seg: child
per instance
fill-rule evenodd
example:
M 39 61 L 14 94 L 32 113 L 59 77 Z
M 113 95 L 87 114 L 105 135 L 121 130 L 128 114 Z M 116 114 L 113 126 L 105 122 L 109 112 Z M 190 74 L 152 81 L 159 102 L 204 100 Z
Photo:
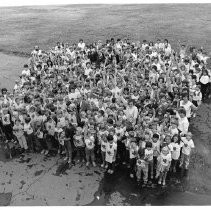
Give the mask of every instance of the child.
M 15 124 L 13 127 L 13 132 L 15 136 L 16 136 L 18 141 L 21 148 L 22 149 L 26 151 L 28 148 L 25 136 L 24 137 L 23 125 L 22 125 L 20 120 L 18 119 L 16 119 Z
M 117 145 L 114 141 L 113 136 L 109 135 L 107 137 L 107 142 L 108 140 L 106 147 L 106 156 L 105 161 L 107 162 L 108 166 L 108 170 L 107 172 L 111 174 L 115 173 L 114 172 L 114 165 L 116 158 L 117 149 Z
M 145 157 L 144 156 L 146 163 L 146 170 L 149 171 L 150 171 L 151 179 L 155 178 L 153 176 L 153 154 L 152 143 L 150 142 L 146 142 L 146 147 L 144 151 Z M 147 178 L 148 180 L 148 177 Z
M 159 138 L 159 134 L 155 133 L 154 133 L 152 137 L 152 141 L 153 157 L 153 172 L 152 172 L 154 176 L 154 169 L 156 169 L 157 165 L 157 157 L 159 156 L 160 152 L 160 147 L 161 143 Z
M 136 157 L 138 152 L 138 146 L 135 138 L 131 139 L 129 146 L 129 150 L 130 166 L 130 177 L 133 178 L 134 178 L 135 170 L 136 161 Z
M 28 116 L 25 120 L 24 126 L 24 130 L 27 142 L 27 144 L 29 148 L 29 150 L 33 150 L 31 151 L 35 152 L 35 147 L 34 136 L 34 132 L 31 125 L 31 118 L 29 117 Z
M 169 146 L 171 153 L 172 159 L 171 168 L 173 172 L 176 172 L 176 168 L 179 162 L 180 152 L 181 148 L 180 141 L 180 136 L 176 134 L 172 137 L 172 141 Z
M 57 129 L 56 129 L 58 141 L 59 143 L 59 150 L 63 152 L 60 154 L 64 154 L 64 144 L 65 138 L 66 138 L 64 129 L 61 127 L 61 123 L 60 125 L 58 125 Z M 67 155 L 64 159 L 64 161 L 68 160 L 68 159 Z
M 198 85 L 197 85 L 193 93 L 192 103 L 197 107 L 201 104 L 202 100 L 202 94 L 200 90 L 200 86 Z
M 186 116 L 186 112 L 185 109 L 181 109 L 181 110 L 178 111 L 180 112 L 176 112 L 176 116 L 178 119 L 178 129 L 180 134 L 186 134 L 188 132 L 189 126 L 189 122 Z
M 47 145 L 45 140 L 44 137 L 43 131 L 42 130 L 40 125 L 37 129 L 36 133 L 35 134 L 37 138 L 37 139 L 40 144 L 42 148 L 41 154 L 43 154 L 47 155 L 49 153 Z
M 148 184 L 147 183 L 148 176 L 148 172 L 145 159 L 144 160 L 145 155 L 144 154 L 144 150 L 140 149 L 139 148 L 136 164 L 136 175 L 138 184 L 140 184 L 142 174 L 143 172 L 143 177 L 144 185 Z
M 12 128 L 11 120 L 11 116 L 8 109 L 7 108 L 3 108 L 2 106 L 2 113 L 1 118 L 3 127 L 2 127 L 5 134 L 7 140 L 12 140 L 10 141 L 14 142 Z
M 177 126 L 177 122 L 176 121 L 172 121 L 170 127 L 169 125 L 169 130 L 171 137 L 172 137 L 177 134 L 179 134 L 179 132 Z
M 194 147 L 195 149 L 194 141 L 193 143 L 192 137 L 192 133 L 190 132 L 189 131 L 186 135 L 186 137 L 181 137 L 181 142 L 182 140 L 181 144 L 182 150 L 181 154 L 180 167 L 184 166 L 185 169 L 188 169 L 190 158 L 191 152 Z
M 95 158 L 94 152 L 95 140 L 93 134 L 92 136 L 90 132 L 88 132 L 85 138 L 85 142 L 86 148 L 85 147 L 86 159 L 87 162 L 86 165 L 88 167 L 90 163 L 90 158 L 93 166 L 96 167 Z
M 80 161 L 84 162 L 85 160 L 85 146 L 83 133 L 83 129 L 81 127 L 77 127 L 76 129 L 76 133 L 73 138 L 73 141 L 76 148 L 76 152 L 78 152 L 75 154 L 79 156 L 79 158 L 78 162 L 82 162 Z
M 108 166 L 105 161 L 106 153 L 107 138 L 106 134 L 104 132 L 103 135 L 102 133 L 100 137 L 101 149 L 102 162 L 101 167 L 103 168 L 106 167 L 104 168 L 108 168 Z
M 162 148 L 161 153 L 158 157 L 157 173 L 156 178 L 159 178 L 158 183 L 159 184 L 161 184 L 161 182 L 164 187 L 166 183 L 166 179 L 167 173 L 169 170 L 171 163 L 171 154 L 168 147 L 167 148 L 166 146 Z

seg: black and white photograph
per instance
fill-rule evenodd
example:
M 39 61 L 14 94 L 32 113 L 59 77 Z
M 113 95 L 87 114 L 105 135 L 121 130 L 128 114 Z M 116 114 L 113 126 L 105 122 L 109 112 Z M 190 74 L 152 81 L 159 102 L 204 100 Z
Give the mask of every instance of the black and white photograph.
M 60 206 L 67 209 L 76 206 L 87 208 L 94 206 L 135 206 L 147 208 L 163 206 L 211 206 L 211 200 L 211 2 L 159 1 L 126 1 L 34 0 L 0 0 L 0 206 L 32 207 Z

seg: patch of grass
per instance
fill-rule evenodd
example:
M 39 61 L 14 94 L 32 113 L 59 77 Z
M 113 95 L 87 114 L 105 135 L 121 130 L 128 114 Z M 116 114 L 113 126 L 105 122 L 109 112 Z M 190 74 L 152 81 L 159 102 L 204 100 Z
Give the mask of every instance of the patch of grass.
M 112 37 L 117 38 L 119 37 L 124 38 L 128 37 L 132 40 L 137 40 L 162 38 L 168 38 L 175 48 L 176 46 L 176 41 L 179 40 L 186 42 L 189 40 L 190 45 L 203 46 L 209 51 L 211 50 L 211 39 L 210 35 L 211 31 L 211 24 L 210 26 L 211 17 L 210 12 L 211 8 L 210 4 L 161 4 L 157 5 L 78 5 L 56 6 L 17 7 L 15 8 L 0 8 L 1 27 L 0 36 L 0 49 L 9 52 L 15 52 L 29 53 L 37 43 L 42 49 L 48 49 L 54 45 L 57 41 L 63 41 L 76 42 L 82 37 L 86 42 L 95 41 L 100 39 L 105 40 Z

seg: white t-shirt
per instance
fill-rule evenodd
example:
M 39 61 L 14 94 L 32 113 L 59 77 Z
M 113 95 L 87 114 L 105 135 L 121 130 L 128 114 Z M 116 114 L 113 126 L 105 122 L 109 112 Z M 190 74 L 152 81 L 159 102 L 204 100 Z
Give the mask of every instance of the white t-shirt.
M 160 154 L 160 140 L 156 141 L 158 142 L 154 142 L 152 141 L 153 155 L 153 156 L 157 157 L 158 155 L 159 152 Z
M 181 118 L 177 113 L 178 121 L 178 129 L 184 134 L 186 134 L 188 131 L 189 126 L 189 122 L 187 118 L 188 117 Z
M 170 125 L 169 129 L 171 136 L 175 136 L 174 135 L 179 133 L 178 129 L 176 128 L 172 128 Z
M 115 161 L 115 157 L 114 156 L 115 152 L 117 149 L 117 144 L 113 142 L 111 145 L 109 142 L 106 144 L 106 160 L 105 158 L 106 162 L 107 162 L 111 163 Z
M 85 47 L 85 43 L 78 43 L 78 47 L 82 49 L 83 51 Z
M 90 137 L 85 139 L 86 148 L 90 150 L 94 148 L 95 144 L 94 143 L 94 137 L 92 136 Z
M 92 69 L 89 68 L 88 70 L 86 67 L 84 75 L 85 74 L 87 77 L 91 71 L 92 73 Z
M 195 147 L 194 143 L 192 139 L 188 141 L 186 138 L 187 137 L 181 137 L 182 143 L 181 141 L 182 153 L 186 155 L 190 155 L 191 149 L 193 149 Z
M 136 106 L 131 107 L 133 108 L 128 107 L 125 112 L 126 116 L 128 120 L 135 120 L 137 118 L 138 114 L 138 110 Z
M 29 69 L 25 69 L 22 71 L 22 75 L 25 75 L 30 76 L 30 70 Z
M 68 96 L 69 99 L 75 99 L 79 97 L 81 95 L 77 92 L 73 92 L 75 93 L 69 93 Z
M 145 149 L 145 158 L 147 158 L 147 162 L 150 161 L 154 160 L 153 159 L 153 149 L 147 150 L 149 149 Z
M 186 111 L 186 117 L 189 117 L 187 118 L 191 117 L 191 106 L 193 105 L 192 102 L 189 101 L 185 104 L 183 104 L 183 100 L 181 101 L 180 102 L 180 106 L 184 108 Z
M 179 159 L 180 155 L 180 153 L 181 145 L 177 143 L 171 142 L 173 143 L 170 143 L 168 147 L 169 147 L 172 153 L 172 159 L 177 160 Z
M 29 135 L 33 133 L 33 130 L 29 122 L 28 124 L 24 124 L 24 131 Z
M 136 156 L 137 152 L 139 148 L 137 145 L 134 149 L 130 144 L 129 149 L 129 155 L 130 159 L 135 158 L 136 158 Z
M 170 163 L 172 159 L 171 156 L 170 152 L 166 155 L 165 156 L 162 152 L 161 154 L 158 158 L 158 160 L 162 166 L 168 166 Z
M 3 125 L 9 125 L 11 123 L 10 120 L 10 115 L 8 114 L 6 114 L 2 116 L 2 121 Z
M 137 167 L 143 168 L 142 169 L 146 167 L 146 161 L 142 159 L 138 158 L 136 163 Z
M 106 150 L 107 142 L 102 140 L 101 141 L 101 150 L 102 152 L 106 152 Z
M 206 76 L 203 75 L 200 79 L 199 81 L 203 84 L 208 84 L 210 80 L 209 76 L 206 75 Z

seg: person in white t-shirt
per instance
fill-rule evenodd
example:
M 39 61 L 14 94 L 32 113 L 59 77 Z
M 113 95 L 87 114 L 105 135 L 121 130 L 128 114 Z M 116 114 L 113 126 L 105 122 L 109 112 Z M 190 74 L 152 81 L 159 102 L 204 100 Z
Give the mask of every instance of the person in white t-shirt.
M 106 156 L 105 161 L 106 161 L 108 165 L 108 169 L 107 172 L 111 174 L 115 173 L 114 172 L 114 164 L 116 160 L 117 149 L 117 145 L 114 141 L 114 140 L 113 136 L 109 135 L 107 137 L 107 141 L 108 141 L 106 145 Z
M 165 186 L 166 182 L 166 180 L 167 172 L 169 171 L 171 163 L 172 157 L 171 159 L 171 154 L 169 149 L 166 145 L 164 148 L 163 146 L 161 153 L 158 157 L 158 161 L 157 172 L 156 178 L 158 178 L 159 176 L 158 184 L 161 184 L 161 182 L 163 186 Z
M 186 112 L 186 116 L 188 119 L 189 120 L 191 118 L 192 110 L 196 110 L 198 108 L 194 105 L 193 104 L 193 103 L 188 100 L 188 96 L 187 95 L 183 95 L 183 100 L 180 101 L 180 107 L 183 107 L 184 108 Z
M 78 48 L 81 48 L 79 49 L 84 50 L 85 48 L 85 42 L 84 44 L 83 39 L 80 39 L 78 44 Z
M 143 186 L 147 184 L 148 174 L 147 165 L 146 167 L 146 162 L 145 158 L 144 151 L 143 149 L 139 149 L 138 154 L 138 155 L 136 163 L 137 170 L 136 171 L 136 175 L 138 184 L 139 186 L 142 176 L 142 172 L 143 174 L 143 182 L 144 180 Z
M 128 106 L 125 112 L 128 122 L 129 121 L 133 124 L 135 124 L 136 120 L 138 116 L 138 111 L 137 107 L 133 104 L 133 100 L 131 100 L 128 102 Z
M 95 158 L 94 150 L 95 144 L 95 139 L 93 135 L 92 136 L 91 132 L 88 132 L 86 136 L 85 137 L 85 143 L 86 149 L 85 147 L 86 159 L 87 162 L 86 165 L 88 167 L 90 163 L 90 158 L 92 163 L 92 164 L 95 168 L 96 167 Z
M 16 136 L 20 146 L 23 150 L 27 150 L 28 148 L 25 136 L 24 137 L 23 125 L 22 125 L 20 120 L 18 119 L 16 119 L 15 124 L 13 127 L 13 132 L 15 136 Z
M 134 178 L 135 172 L 136 159 L 138 152 L 139 147 L 138 146 L 135 138 L 131 139 L 131 140 L 129 144 L 129 150 L 130 166 L 130 177 L 133 178 Z
M 25 119 L 24 126 L 24 130 L 27 142 L 29 149 L 30 150 L 34 152 L 35 150 L 35 144 L 34 137 L 34 133 L 31 123 L 31 117 L 30 119 L 29 117 Z
M 154 152 L 152 146 L 152 142 L 146 142 L 145 150 L 144 150 L 146 165 L 146 169 L 148 172 L 148 174 L 150 170 L 151 179 L 153 179 L 153 154 Z
M 182 134 L 186 134 L 188 132 L 189 126 L 189 122 L 186 116 L 186 112 L 185 109 L 180 109 L 178 113 L 176 110 L 176 116 L 178 119 L 178 129 L 181 135 Z
M 170 151 L 171 151 L 172 159 L 171 168 L 173 172 L 176 172 L 176 169 L 179 163 L 180 153 L 181 147 L 180 140 L 180 136 L 177 134 L 176 134 L 172 137 L 172 141 L 169 145 Z
M 31 75 L 30 70 L 31 69 L 29 69 L 27 64 L 26 65 L 25 63 L 24 68 L 22 72 L 22 75 L 30 76 Z
M 184 165 L 184 169 L 188 169 L 189 164 L 190 160 L 190 156 L 192 151 L 195 147 L 194 143 L 192 139 L 192 133 L 190 132 L 189 131 L 186 135 L 186 136 L 181 137 L 181 142 L 182 140 L 181 145 L 182 149 L 180 163 L 180 167 L 183 167 Z

